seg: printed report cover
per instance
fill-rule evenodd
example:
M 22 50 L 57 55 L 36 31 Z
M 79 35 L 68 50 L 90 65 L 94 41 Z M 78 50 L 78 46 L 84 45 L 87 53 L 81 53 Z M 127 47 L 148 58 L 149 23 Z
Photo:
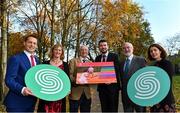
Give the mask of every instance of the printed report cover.
M 77 73 L 76 84 L 91 84 L 108 83 L 115 83 L 117 82 L 116 77 L 115 69 L 114 67 L 114 63 L 112 62 L 88 62 L 84 63 L 81 63 L 77 64 Z

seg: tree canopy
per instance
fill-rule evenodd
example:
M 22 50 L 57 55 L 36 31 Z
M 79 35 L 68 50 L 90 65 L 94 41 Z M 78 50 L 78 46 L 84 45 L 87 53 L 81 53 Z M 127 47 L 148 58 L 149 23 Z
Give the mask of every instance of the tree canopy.
M 24 35 L 35 33 L 38 38 L 38 49 L 37 51 L 40 61 L 46 60 L 46 55 L 49 49 L 53 44 L 58 43 L 62 44 L 65 50 L 65 54 L 67 62 L 71 58 L 79 56 L 79 48 L 81 44 L 88 45 L 90 51 L 89 56 L 92 60 L 98 53 L 98 40 L 105 39 L 109 42 L 110 50 L 121 54 L 121 46 L 123 42 L 129 41 L 134 45 L 135 49 L 135 54 L 145 56 L 146 54 L 147 47 L 154 42 L 154 40 L 151 33 L 150 24 L 147 20 L 144 19 L 144 15 L 143 8 L 138 5 L 130 0 L 7 0 L 2 0 L 0 7 L 1 15 L 0 14 L 1 36 L 1 60 L 1 82 L 5 75 L 5 69 L 7 61 L 7 55 L 10 56 L 19 52 L 24 48 L 22 43 Z

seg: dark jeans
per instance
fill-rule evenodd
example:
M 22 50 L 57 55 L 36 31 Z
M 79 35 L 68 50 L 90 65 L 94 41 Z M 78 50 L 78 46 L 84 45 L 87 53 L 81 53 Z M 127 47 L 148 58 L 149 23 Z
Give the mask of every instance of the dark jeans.
M 79 106 L 80 108 L 80 112 L 90 112 L 91 106 L 91 99 L 87 99 L 84 93 L 83 93 L 80 98 L 79 100 L 70 100 L 72 99 L 69 100 L 70 106 L 70 112 L 76 112 L 77 113 L 78 111 Z

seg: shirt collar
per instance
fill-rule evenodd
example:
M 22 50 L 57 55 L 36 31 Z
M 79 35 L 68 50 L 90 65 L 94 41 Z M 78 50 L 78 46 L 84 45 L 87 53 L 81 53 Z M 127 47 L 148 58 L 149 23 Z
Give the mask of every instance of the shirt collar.
M 83 60 L 88 61 L 88 58 L 86 57 L 84 58 L 80 56 L 80 60 L 83 61 Z
M 27 51 L 25 49 L 24 52 L 28 57 L 29 59 L 31 55 L 32 54 Z
M 130 56 L 126 58 L 127 60 L 127 58 L 131 61 L 134 55 L 133 54 L 131 55 Z
M 108 51 L 104 54 L 102 54 L 102 56 L 105 55 L 107 57 L 109 53 Z

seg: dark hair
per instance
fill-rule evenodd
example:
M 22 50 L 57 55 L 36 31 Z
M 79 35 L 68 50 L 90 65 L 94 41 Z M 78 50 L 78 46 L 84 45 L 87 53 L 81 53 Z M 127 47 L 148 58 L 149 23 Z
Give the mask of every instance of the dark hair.
M 34 34 L 29 34 L 31 35 L 26 35 L 23 37 L 25 42 L 27 41 L 29 37 L 33 37 L 37 39 L 37 36 Z
M 60 44 L 56 44 L 52 46 L 50 51 L 49 56 L 52 60 L 53 56 L 53 50 L 56 48 L 60 47 L 62 49 L 62 53 L 60 57 L 61 60 L 65 59 L 64 58 L 64 50 L 62 45 Z
M 150 49 L 151 47 L 155 47 L 159 49 L 161 52 L 160 57 L 163 59 L 165 59 L 167 55 L 167 54 L 163 47 L 158 44 L 153 44 L 149 46 L 148 51 L 148 59 L 152 61 L 152 60 L 156 60 L 153 58 L 152 57 L 150 54 Z
M 103 39 L 99 41 L 98 45 L 100 45 L 100 43 L 105 42 L 107 42 L 107 40 Z

